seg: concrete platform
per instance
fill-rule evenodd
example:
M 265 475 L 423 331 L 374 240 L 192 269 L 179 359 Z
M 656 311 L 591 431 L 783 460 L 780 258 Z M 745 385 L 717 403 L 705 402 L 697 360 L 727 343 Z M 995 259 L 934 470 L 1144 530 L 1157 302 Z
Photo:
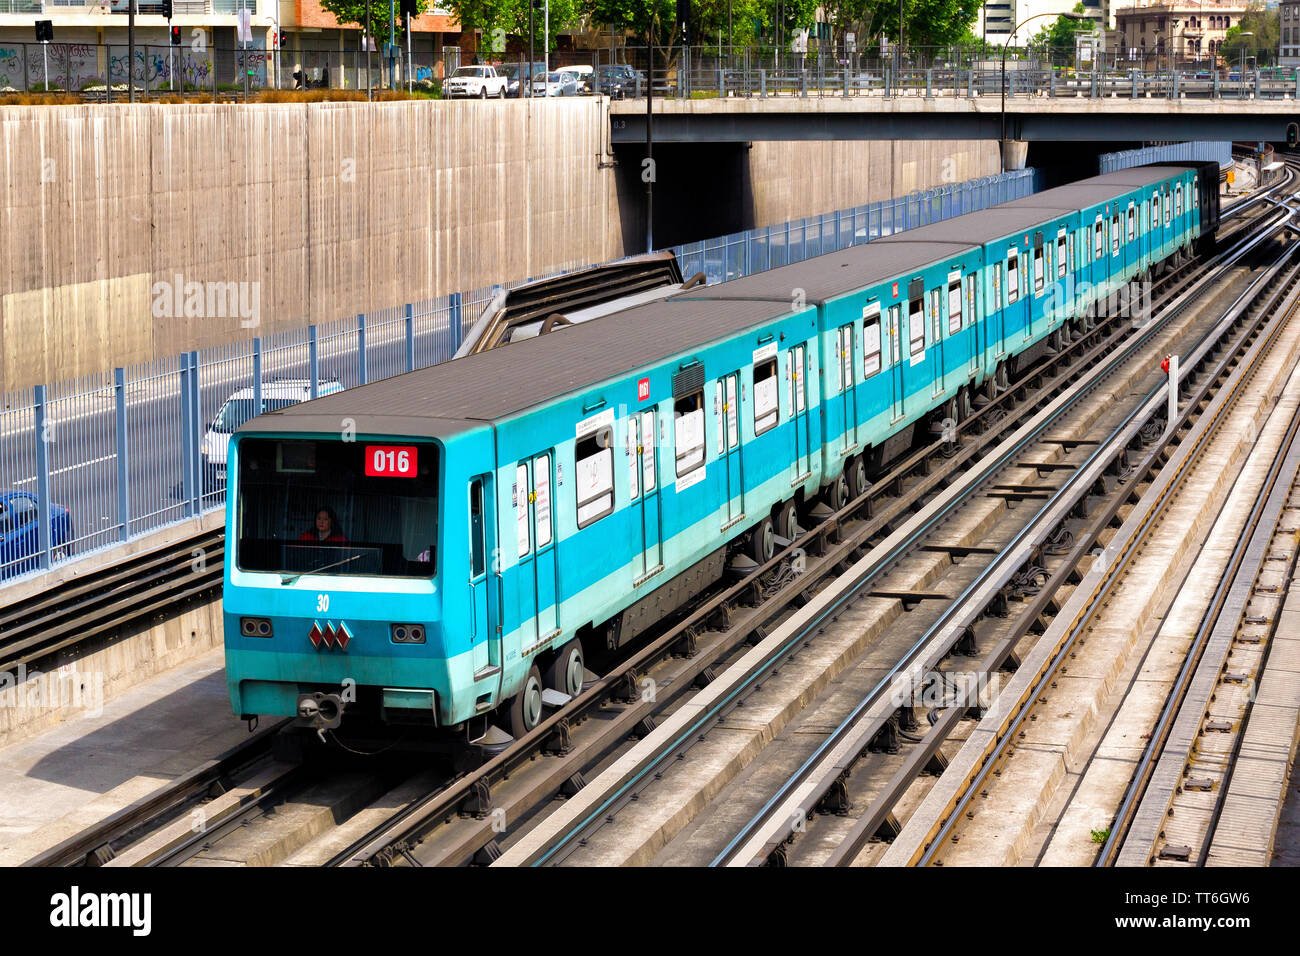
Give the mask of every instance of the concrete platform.
M 0 750 L 0 865 L 16 865 L 127 805 L 206 760 L 236 745 L 249 734 L 246 725 L 231 713 L 225 682 L 222 649 L 217 648 L 129 689 L 103 707 L 101 714 L 86 713 Z

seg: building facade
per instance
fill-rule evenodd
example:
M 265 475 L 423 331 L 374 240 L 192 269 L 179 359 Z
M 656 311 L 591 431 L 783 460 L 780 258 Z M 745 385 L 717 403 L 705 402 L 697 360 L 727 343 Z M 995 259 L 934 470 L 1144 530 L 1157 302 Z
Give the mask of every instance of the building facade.
M 1283 0 L 1279 5 L 1280 34 L 1279 51 L 1279 66 L 1300 66 L 1300 0 Z
M 1245 3 L 1186 0 L 1137 0 L 1114 8 L 1118 60 L 1154 68 L 1201 63 L 1209 66 L 1216 63 L 1219 50 L 1230 27 L 1238 26 L 1245 11 Z
M 990 44 L 1004 45 L 1010 41 L 1016 27 L 1035 17 L 1014 36 L 1017 47 L 1050 25 L 1054 16 L 1073 11 L 1079 0 L 991 0 L 981 7 L 980 15 L 973 29 L 976 34 L 987 40 Z M 1105 22 L 1106 12 L 1103 0 L 1085 0 L 1085 14 L 1094 20 L 1097 29 L 1102 29 Z

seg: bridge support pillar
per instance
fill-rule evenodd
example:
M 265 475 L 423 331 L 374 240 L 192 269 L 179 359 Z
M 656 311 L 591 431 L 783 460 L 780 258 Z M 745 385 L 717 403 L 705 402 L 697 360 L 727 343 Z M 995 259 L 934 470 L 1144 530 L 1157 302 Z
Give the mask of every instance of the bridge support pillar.
M 1007 172 L 1026 169 L 1028 142 L 1023 140 L 1002 140 L 1000 143 L 1003 171 Z

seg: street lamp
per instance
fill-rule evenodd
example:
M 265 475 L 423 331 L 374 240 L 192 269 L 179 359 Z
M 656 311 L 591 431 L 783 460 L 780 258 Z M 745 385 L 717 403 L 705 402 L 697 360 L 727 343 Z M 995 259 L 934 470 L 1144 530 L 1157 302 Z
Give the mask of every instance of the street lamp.
M 1085 14 L 1070 12 L 1056 14 L 1046 12 L 1033 15 L 1015 25 L 1008 40 L 1004 45 L 1002 53 L 1000 70 L 1001 90 L 1001 131 L 999 143 L 1000 153 L 1000 167 L 1002 172 L 1006 172 L 1005 163 L 1005 148 L 1007 140 L 1006 129 L 1006 87 L 1005 68 L 1007 52 L 1020 27 L 1038 18 L 1055 15 L 1073 21 L 1085 21 L 1091 19 Z
M 1244 67 L 1245 54 L 1244 56 L 1245 45 L 1240 48 L 1239 85 L 1239 96 L 1244 95 L 1245 80 Z M 1238 35 L 1239 38 L 1250 37 L 1255 37 L 1253 31 L 1241 31 Z

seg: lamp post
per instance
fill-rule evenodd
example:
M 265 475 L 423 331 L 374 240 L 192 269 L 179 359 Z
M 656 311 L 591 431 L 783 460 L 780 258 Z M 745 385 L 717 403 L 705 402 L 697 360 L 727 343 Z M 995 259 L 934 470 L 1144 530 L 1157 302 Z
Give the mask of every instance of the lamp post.
M 1015 25 L 1007 42 L 1003 47 L 1000 70 L 1001 100 L 1001 127 L 999 143 L 1000 155 L 1000 167 L 1002 172 L 1006 172 L 1005 161 L 1005 148 L 1007 140 L 1006 125 L 1006 78 L 1005 67 L 1008 50 L 1020 27 L 1038 18 L 1055 15 L 1073 21 L 1082 21 L 1090 19 L 1087 15 L 1071 12 L 1056 14 L 1046 12 L 1033 15 Z
M 1244 98 L 1245 78 L 1244 69 L 1245 53 L 1244 55 L 1245 46 L 1243 45 L 1240 50 L 1239 57 L 1239 98 Z M 1243 31 L 1238 34 L 1238 38 L 1250 37 L 1254 37 L 1253 31 Z

